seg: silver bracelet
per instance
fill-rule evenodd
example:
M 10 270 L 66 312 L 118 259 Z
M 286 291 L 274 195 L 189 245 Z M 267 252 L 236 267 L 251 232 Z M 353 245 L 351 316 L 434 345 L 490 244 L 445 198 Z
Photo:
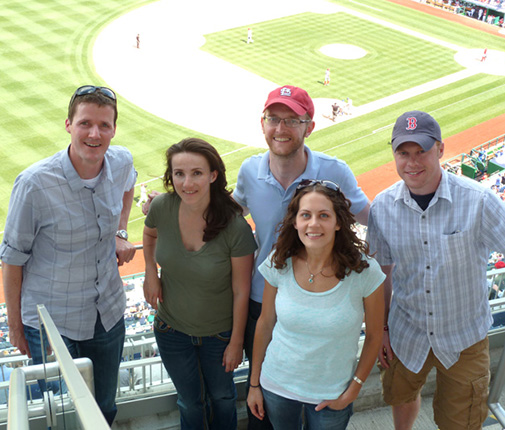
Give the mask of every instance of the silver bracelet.
M 353 376 L 353 380 L 357 382 L 359 385 L 363 386 L 364 382 L 359 378 L 355 375 Z

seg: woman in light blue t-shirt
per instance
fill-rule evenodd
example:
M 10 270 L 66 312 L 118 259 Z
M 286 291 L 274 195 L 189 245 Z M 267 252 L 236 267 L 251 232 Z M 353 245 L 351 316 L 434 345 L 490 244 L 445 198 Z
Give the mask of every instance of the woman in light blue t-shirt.
M 382 341 L 384 303 L 382 282 L 386 279 L 377 262 L 369 256 L 368 244 L 357 237 L 351 227 L 355 221 L 350 209 L 351 203 L 345 197 L 337 185 L 330 181 L 304 180 L 299 185 L 282 223 L 274 250 L 259 268 L 265 280 L 262 310 L 255 333 L 248 404 L 253 414 L 260 419 L 268 416 L 275 430 L 291 430 L 301 428 L 303 409 L 308 430 L 338 430 L 345 429 L 352 414 L 352 403 L 357 397 L 376 360 Z M 366 324 L 366 336 L 361 356 L 357 362 L 358 344 L 363 318 Z

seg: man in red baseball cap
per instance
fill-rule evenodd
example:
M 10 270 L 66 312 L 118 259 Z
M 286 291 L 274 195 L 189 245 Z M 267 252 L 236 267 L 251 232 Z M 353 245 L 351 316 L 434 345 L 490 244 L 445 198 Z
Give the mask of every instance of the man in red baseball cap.
M 289 160 L 288 177 L 281 179 L 281 185 L 285 188 L 295 179 L 294 174 L 303 172 L 306 162 L 304 147 L 304 139 L 310 136 L 316 124 L 312 121 L 314 114 L 314 105 L 308 93 L 303 89 L 291 86 L 285 86 L 272 91 L 269 95 L 263 111 L 263 116 L 261 120 L 263 132 L 271 153 L 280 159 L 270 160 L 270 164 L 283 160 Z
M 314 129 L 314 105 L 308 93 L 304 90 L 295 86 L 285 85 L 270 92 L 266 101 L 261 119 L 261 125 L 269 150 L 263 154 L 253 156 L 243 162 L 239 172 L 234 198 L 244 209 L 245 214 L 250 212 L 255 223 L 259 247 L 255 263 L 256 269 L 266 258 L 271 250 L 276 238 L 275 228 L 284 216 L 297 186 L 304 179 L 328 180 L 339 184 L 342 191 L 352 203 L 351 210 L 361 224 L 366 224 L 369 210 L 369 200 L 359 187 L 353 174 L 345 162 L 334 157 L 310 150 L 305 144 L 305 139 L 309 137 Z M 252 281 L 248 321 L 243 345 L 250 361 L 252 358 L 252 351 L 256 322 L 260 314 L 264 282 L 262 275 L 255 269 Z M 272 429 L 268 420 L 264 408 L 255 407 L 254 414 L 249 412 L 249 429 Z M 256 392 L 259 381 L 251 381 Z

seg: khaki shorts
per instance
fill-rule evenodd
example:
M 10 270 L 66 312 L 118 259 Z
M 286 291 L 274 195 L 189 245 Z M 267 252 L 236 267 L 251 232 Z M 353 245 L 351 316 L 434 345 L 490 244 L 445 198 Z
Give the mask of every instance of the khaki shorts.
M 437 368 L 436 387 L 433 403 L 435 421 L 441 430 L 480 429 L 488 414 L 487 400 L 488 394 L 490 360 L 489 355 L 489 341 L 487 337 L 462 352 L 458 361 L 450 368 L 446 369 L 435 356 L 431 349 L 420 373 L 415 374 L 408 369 L 395 357 L 386 370 L 380 366 L 384 401 L 388 404 L 393 406 L 413 402 L 418 396 L 432 367 Z

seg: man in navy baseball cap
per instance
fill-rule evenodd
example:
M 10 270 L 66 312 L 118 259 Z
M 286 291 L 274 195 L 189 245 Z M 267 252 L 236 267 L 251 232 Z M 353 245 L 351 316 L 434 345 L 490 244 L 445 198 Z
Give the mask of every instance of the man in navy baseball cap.
M 421 405 L 421 390 L 431 369 L 436 368 L 436 394 L 433 401 L 435 422 L 440 430 L 467 429 L 480 430 L 488 412 L 486 404 L 489 380 L 489 341 L 487 335 L 492 319 L 489 306 L 486 272 L 490 251 L 504 252 L 505 248 L 505 205 L 492 191 L 469 179 L 442 170 L 440 163 L 444 150 L 439 123 L 430 115 L 420 111 L 409 111 L 400 116 L 394 126 L 391 142 L 396 168 L 402 179 L 376 197 L 370 208 L 367 236 L 371 251 L 387 276 L 384 286 L 386 308 L 385 312 L 383 346 L 379 354 L 384 401 L 392 407 L 395 429 L 412 429 Z
M 405 113 L 398 118 L 394 127 L 391 141 L 397 172 L 404 181 L 410 192 L 416 195 L 428 195 L 434 193 L 439 185 L 442 174 L 439 161 L 442 157 L 444 152 L 444 145 L 442 141 L 440 126 L 432 116 L 424 112 L 418 111 L 411 111 Z

